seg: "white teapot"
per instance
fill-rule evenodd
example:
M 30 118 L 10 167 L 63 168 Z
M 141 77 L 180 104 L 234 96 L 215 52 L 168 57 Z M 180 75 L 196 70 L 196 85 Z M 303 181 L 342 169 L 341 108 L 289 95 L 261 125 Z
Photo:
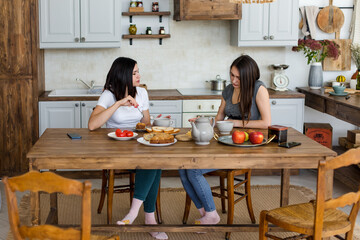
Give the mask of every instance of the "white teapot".
M 208 145 L 213 137 L 214 133 L 213 129 L 215 124 L 215 119 L 213 118 L 203 117 L 199 117 L 195 122 L 191 122 L 192 128 L 192 137 L 197 145 Z M 211 123 L 210 119 L 211 120 L 213 121 Z

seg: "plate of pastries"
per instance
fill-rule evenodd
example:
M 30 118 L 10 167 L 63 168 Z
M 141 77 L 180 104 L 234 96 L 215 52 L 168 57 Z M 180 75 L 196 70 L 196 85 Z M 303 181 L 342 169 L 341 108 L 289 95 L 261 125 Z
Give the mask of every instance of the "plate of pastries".
M 147 127 L 146 130 L 149 133 L 161 133 L 176 134 L 180 132 L 180 129 L 178 128 L 168 127 L 155 126 L 151 127 Z
M 178 140 L 174 138 L 174 136 L 168 133 L 162 132 L 156 133 L 158 132 L 153 132 L 149 133 L 145 133 L 143 136 L 143 137 L 138 138 L 137 141 L 142 144 L 149 146 L 168 146 L 176 143 L 177 141 Z

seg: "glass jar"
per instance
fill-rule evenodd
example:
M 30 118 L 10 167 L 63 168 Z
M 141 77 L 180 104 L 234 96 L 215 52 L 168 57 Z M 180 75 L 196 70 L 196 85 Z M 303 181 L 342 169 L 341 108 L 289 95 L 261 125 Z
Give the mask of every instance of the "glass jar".
M 130 3 L 130 7 L 137 7 L 137 1 L 131 1 Z
M 357 81 L 356 90 L 360 90 L 360 69 L 358 69 L 358 74 L 356 80 L 357 78 Z
M 137 7 L 143 7 L 143 2 L 139 0 L 137 2 Z
M 152 2 L 152 12 L 159 12 L 159 7 L 158 2 Z
M 129 28 L 129 34 L 132 35 L 136 35 L 137 29 L 136 24 L 131 24 Z
M 151 27 L 147 27 L 146 31 L 146 35 L 152 35 L 152 32 Z
M 162 35 L 166 34 L 165 33 L 165 30 L 163 26 L 161 26 L 159 30 L 159 34 Z

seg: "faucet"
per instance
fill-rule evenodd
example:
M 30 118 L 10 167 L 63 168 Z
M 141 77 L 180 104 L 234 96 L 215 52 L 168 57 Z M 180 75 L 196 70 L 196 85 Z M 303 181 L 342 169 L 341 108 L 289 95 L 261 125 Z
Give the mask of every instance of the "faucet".
M 94 89 L 95 85 L 95 81 L 92 80 L 90 83 L 90 85 L 82 80 L 83 79 L 76 78 L 77 83 L 79 81 L 83 83 L 85 85 L 91 90 L 92 89 Z

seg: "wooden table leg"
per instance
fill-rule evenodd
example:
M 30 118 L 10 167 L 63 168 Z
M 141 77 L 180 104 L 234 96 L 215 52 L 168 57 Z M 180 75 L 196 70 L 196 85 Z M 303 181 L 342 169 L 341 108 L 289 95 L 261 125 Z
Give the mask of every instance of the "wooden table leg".
M 114 183 L 114 169 L 110 169 L 109 172 L 108 182 L 108 186 L 107 193 L 108 191 L 107 198 L 107 224 L 111 224 L 112 222 L 112 205 L 113 201 Z
M 280 203 L 280 207 L 287 206 L 289 203 L 289 197 L 290 179 L 290 169 L 282 169 L 281 172 L 281 190 Z
M 39 217 L 40 217 L 39 197 L 39 193 L 31 192 L 30 195 L 30 205 L 31 223 L 34 227 L 35 226 L 39 225 L 40 221 Z M 37 167 L 33 165 L 33 164 L 36 159 L 29 159 L 29 171 L 38 171 Z

